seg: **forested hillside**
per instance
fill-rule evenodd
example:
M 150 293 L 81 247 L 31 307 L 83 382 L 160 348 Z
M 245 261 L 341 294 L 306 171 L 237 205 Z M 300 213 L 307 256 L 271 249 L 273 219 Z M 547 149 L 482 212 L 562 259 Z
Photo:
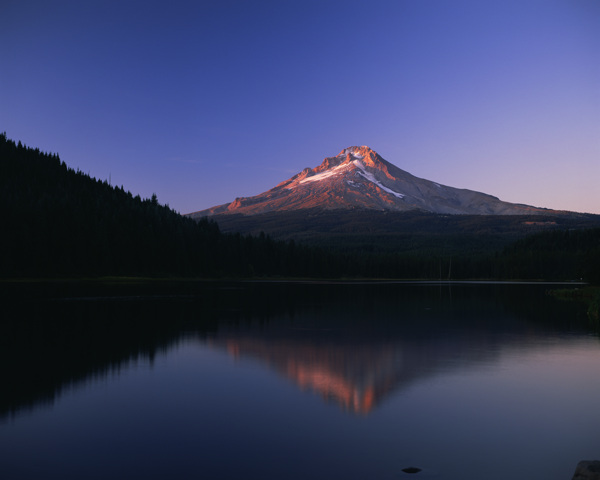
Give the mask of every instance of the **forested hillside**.
M 506 246 L 530 234 L 546 231 L 578 230 L 587 228 L 600 227 L 600 215 L 586 214 L 571 212 L 556 212 L 542 216 L 536 215 L 458 215 L 438 214 L 421 211 L 395 212 L 363 209 L 333 210 L 314 208 L 285 212 L 272 212 L 249 216 L 234 214 L 217 215 L 210 217 L 216 221 L 223 232 L 237 232 L 255 235 L 263 231 L 276 240 L 294 239 L 308 245 L 330 247 L 345 251 L 369 251 L 373 252 L 441 255 L 474 254 L 497 252 Z
M 498 259 L 504 277 L 511 278 L 537 278 L 585 280 L 589 282 L 600 283 L 600 228 L 576 230 L 560 230 L 540 233 L 528 236 L 505 248 Z
M 221 233 L 216 223 L 208 220 L 194 221 L 158 203 L 158 198 L 142 199 L 121 187 L 116 187 L 68 167 L 59 157 L 15 142 L 2 133 L 0 137 L 0 213 L 3 223 L 3 233 L 0 237 L 0 277 L 49 277 L 127 275 L 212 277 L 289 276 L 333 277 L 348 273 L 358 275 L 361 264 L 349 265 L 346 258 L 322 249 L 305 247 L 294 242 L 274 241 L 263 233 L 255 236 Z
M 218 234 L 217 226 L 206 221 L 197 225 L 184 219 L 166 207 L 159 205 L 156 198 L 143 200 L 120 187 L 115 187 L 67 167 L 56 154 L 49 154 L 12 142 L 3 134 L 0 138 L 0 208 L 5 232 L 0 239 L 3 253 L 1 270 L 4 275 L 34 275 L 162 273 L 172 271 L 207 271 L 214 267 L 211 256 L 203 253 Z
M 490 243 L 495 237 L 491 219 L 484 232 L 478 229 L 471 233 L 452 232 L 456 237 L 440 236 L 439 232 L 448 221 L 447 216 L 432 216 L 429 223 L 419 217 L 419 235 L 410 233 L 409 224 L 417 220 L 409 216 L 403 225 L 400 217 L 394 219 L 405 232 L 402 245 L 385 233 L 369 230 L 372 226 L 354 226 L 362 229 L 359 236 L 345 235 L 341 229 L 320 244 L 291 240 L 275 240 L 264 234 L 221 233 L 217 223 L 205 219 L 197 222 L 161 205 L 156 197 L 145 199 L 68 167 L 56 154 L 48 154 L 13 141 L 0 133 L 0 212 L 3 226 L 1 238 L 0 277 L 39 277 L 129 275 L 157 276 L 230 277 L 272 276 L 330 278 L 350 277 L 433 279 L 582 279 L 600 282 L 600 229 L 558 229 L 528 237 L 506 246 L 500 243 L 490 250 Z M 384 236 L 386 248 L 377 243 L 377 234 Z M 422 230 L 426 223 L 432 231 Z

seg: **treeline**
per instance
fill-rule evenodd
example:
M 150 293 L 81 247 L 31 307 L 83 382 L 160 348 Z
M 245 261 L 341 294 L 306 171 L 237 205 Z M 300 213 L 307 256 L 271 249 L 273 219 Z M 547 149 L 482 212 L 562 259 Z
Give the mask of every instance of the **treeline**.
M 600 215 L 549 211 L 541 215 L 451 215 L 417 211 L 398 212 L 370 210 L 356 208 L 342 211 L 313 208 L 293 211 L 271 212 L 250 216 L 235 214 L 213 216 L 223 232 L 237 232 L 257 235 L 262 231 L 267 232 L 275 239 L 283 240 L 294 239 L 303 243 L 318 246 L 335 245 L 336 249 L 348 251 L 369 249 L 369 251 L 390 252 L 417 252 L 426 249 L 432 252 L 461 253 L 468 249 L 473 252 L 485 252 L 496 251 L 528 234 L 557 229 L 580 229 L 600 226 Z
M 146 199 L 70 168 L 55 154 L 44 153 L 8 139 L 5 133 L 0 135 L 0 212 L 3 228 L 0 238 L 0 275 L 6 277 L 44 277 L 126 275 L 216 277 L 243 277 L 266 276 L 331 278 L 345 277 L 455 279 L 476 278 L 506 278 L 585 279 L 600 282 L 600 229 L 547 232 L 519 241 L 492 253 L 476 246 L 482 237 L 465 235 L 451 242 L 465 249 L 434 248 L 436 241 L 446 241 L 439 237 L 422 236 L 406 240 L 415 246 L 409 249 L 371 249 L 366 238 L 363 248 L 341 249 L 326 245 L 316 246 L 289 240 L 276 241 L 263 233 L 253 235 L 222 233 L 215 222 L 205 219 L 198 221 L 185 217 L 158 202 L 156 195 Z
M 600 227 L 580 230 L 557 230 L 534 234 L 517 241 L 503 250 L 496 260 L 504 278 L 531 278 L 584 280 L 598 284 L 600 283 Z
M 240 268 L 231 269 L 226 254 L 236 240 L 223 237 L 214 221 L 195 222 L 158 203 L 157 197 L 142 199 L 121 187 L 116 187 L 68 167 L 56 154 L 48 154 L 12 141 L 4 133 L 0 135 L 0 212 L 4 231 L 0 238 L 1 257 L 0 274 L 4 276 L 131 275 L 180 275 L 213 276 L 239 272 Z

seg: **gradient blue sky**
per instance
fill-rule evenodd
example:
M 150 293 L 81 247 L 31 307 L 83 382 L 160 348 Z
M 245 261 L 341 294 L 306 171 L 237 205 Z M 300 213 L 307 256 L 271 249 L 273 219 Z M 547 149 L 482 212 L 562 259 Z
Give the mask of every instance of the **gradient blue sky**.
M 600 0 L 535 0 L 260 1 L 53 1 L 1 0 L 0 5 L 0 129 L 11 138 L 48 152 L 57 152 L 68 165 L 148 198 L 155 192 L 159 200 L 184 214 L 262 192 L 351 145 L 369 145 L 387 160 L 410 173 L 443 184 L 485 192 L 512 202 L 600 214 Z

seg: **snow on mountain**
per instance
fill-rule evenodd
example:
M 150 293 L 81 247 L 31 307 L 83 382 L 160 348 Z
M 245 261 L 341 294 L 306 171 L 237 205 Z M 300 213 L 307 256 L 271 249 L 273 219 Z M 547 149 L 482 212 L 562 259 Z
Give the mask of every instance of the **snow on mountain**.
M 471 190 L 454 188 L 416 177 L 388 162 L 367 146 L 354 146 L 343 149 L 337 156 L 325 158 L 320 165 L 314 168 L 307 168 L 271 189 L 253 197 L 236 198 L 233 202 L 189 214 L 193 218 L 222 214 L 234 214 L 253 215 L 267 212 L 319 208 L 331 210 L 340 209 L 344 210 L 357 208 L 396 211 L 416 210 L 447 214 L 482 214 L 486 215 L 541 214 L 553 212 L 542 208 L 504 202 L 493 196 Z

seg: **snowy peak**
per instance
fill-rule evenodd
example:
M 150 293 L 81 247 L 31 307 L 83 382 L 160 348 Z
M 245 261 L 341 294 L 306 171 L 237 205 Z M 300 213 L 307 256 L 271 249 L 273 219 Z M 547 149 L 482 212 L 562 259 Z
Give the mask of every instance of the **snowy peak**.
M 414 176 L 382 158 L 378 153 L 367 146 L 351 146 L 341 150 L 338 155 L 326 158 L 315 168 L 308 167 L 264 193 L 251 197 L 236 198 L 233 202 L 190 214 L 193 218 L 221 214 L 235 214 L 252 215 L 269 212 L 319 208 L 329 210 L 368 209 L 396 211 L 408 211 L 415 210 L 447 214 L 481 214 L 485 215 L 534 214 L 552 213 L 551 210 L 504 202 L 493 196 L 478 192 L 446 186 Z
M 313 169 L 306 168 L 296 176 L 280 185 L 289 189 L 301 184 L 316 182 L 344 175 L 351 175 L 357 169 L 365 173 L 367 168 L 372 168 L 380 170 L 387 176 L 390 177 L 386 163 L 375 151 L 366 146 L 354 146 L 343 149 L 336 157 L 326 157 L 321 164 Z
M 339 153 L 337 157 L 356 158 L 361 159 L 370 154 L 376 155 L 378 154 L 366 146 L 353 146 L 344 149 Z
M 345 149 L 341 151 L 336 158 L 343 157 L 346 162 L 352 162 L 358 160 L 362 160 L 364 164 L 368 166 L 377 168 L 382 161 L 384 161 L 376 152 L 367 146 L 353 146 Z
M 382 160 L 378 153 L 366 146 L 354 146 L 343 149 L 340 153 L 334 157 L 326 157 L 319 166 L 314 169 L 317 172 L 340 165 L 344 163 L 350 163 L 356 160 L 364 160 L 373 167 L 378 160 Z

